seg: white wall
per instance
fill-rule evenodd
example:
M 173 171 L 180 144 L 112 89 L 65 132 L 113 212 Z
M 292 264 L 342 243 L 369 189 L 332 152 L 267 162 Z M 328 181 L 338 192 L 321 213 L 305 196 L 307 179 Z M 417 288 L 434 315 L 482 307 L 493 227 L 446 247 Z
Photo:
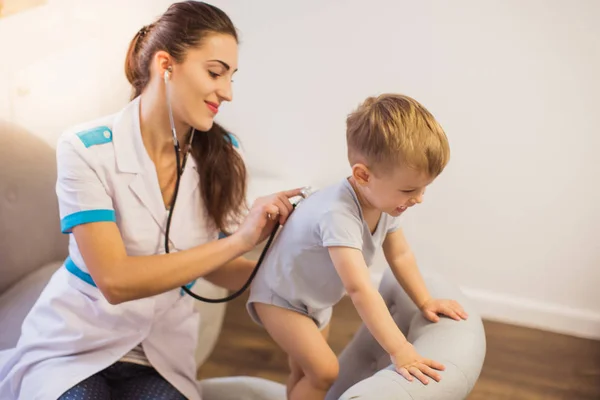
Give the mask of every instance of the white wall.
M 344 137 L 344 117 L 366 96 L 387 91 L 407 93 L 421 101 L 439 118 L 451 141 L 452 159 L 448 168 L 429 190 L 424 204 L 406 215 L 406 232 L 422 267 L 440 270 L 472 296 L 485 317 L 600 339 L 600 214 L 599 163 L 593 159 L 600 146 L 597 94 L 600 90 L 600 3 L 594 0 L 572 2 L 553 0 L 487 2 L 475 1 L 326 1 L 213 1 L 229 13 L 241 32 L 240 70 L 236 77 L 234 103 L 225 107 L 220 120 L 241 137 L 254 178 L 253 195 L 305 184 L 322 186 L 340 179 L 348 170 Z M 44 19 L 31 13 L 0 21 L 0 55 L 17 54 L 12 63 L 1 62 L 0 89 L 0 117 L 9 118 L 37 132 L 51 143 L 66 125 L 119 108 L 129 95 L 121 69 L 127 42 L 140 26 L 166 7 L 168 1 L 130 1 L 115 13 L 116 0 L 83 4 L 74 0 L 49 0 Z M 40 22 L 33 25 L 22 26 L 26 18 Z
M 116 111 L 125 104 L 129 97 L 129 88 L 123 72 L 124 58 L 130 40 L 141 26 L 166 8 L 168 1 L 156 1 L 130 0 L 122 3 L 115 0 L 99 2 L 84 2 L 77 0 L 48 0 L 47 4 L 0 20 L 0 118 L 11 120 L 29 129 L 53 145 L 61 131 L 67 127 L 85 120 Z

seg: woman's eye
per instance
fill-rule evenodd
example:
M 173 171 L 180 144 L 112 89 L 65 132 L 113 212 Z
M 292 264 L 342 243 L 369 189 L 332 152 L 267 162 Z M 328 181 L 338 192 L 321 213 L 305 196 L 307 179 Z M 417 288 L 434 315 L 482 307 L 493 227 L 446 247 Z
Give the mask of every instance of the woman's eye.
M 402 193 L 406 193 L 409 194 L 414 192 L 416 190 L 412 189 L 414 190 L 401 190 Z
M 217 78 L 221 75 L 219 74 L 215 73 L 211 71 L 208 71 L 210 76 L 213 78 Z

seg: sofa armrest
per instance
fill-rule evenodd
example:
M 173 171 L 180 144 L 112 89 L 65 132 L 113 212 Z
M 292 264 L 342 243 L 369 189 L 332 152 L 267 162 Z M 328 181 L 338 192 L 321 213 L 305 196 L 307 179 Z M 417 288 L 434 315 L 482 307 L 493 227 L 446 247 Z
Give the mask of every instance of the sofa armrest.
M 426 320 L 395 280 L 388 268 L 380 286 L 380 291 L 395 321 L 408 339 L 422 356 L 441 362 L 446 368 L 439 383 L 432 380 L 425 386 L 416 379 L 412 382 L 407 381 L 395 371 L 388 356 L 363 325 L 340 356 L 340 377 L 327 395 L 327 400 L 359 400 L 448 400 L 463 399 L 468 396 L 480 374 L 486 351 L 485 334 L 481 318 L 470 302 L 458 288 L 438 274 L 423 275 L 431 295 L 437 298 L 450 298 L 459 301 L 470 317 L 465 321 L 456 321 L 443 317 L 438 323 L 432 323 Z

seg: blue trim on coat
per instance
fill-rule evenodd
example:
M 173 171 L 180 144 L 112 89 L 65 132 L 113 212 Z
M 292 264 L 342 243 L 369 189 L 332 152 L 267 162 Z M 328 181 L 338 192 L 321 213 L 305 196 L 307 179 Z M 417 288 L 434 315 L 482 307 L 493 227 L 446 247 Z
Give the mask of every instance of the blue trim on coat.
M 228 133 L 227 135 L 231 143 L 235 148 L 239 148 L 239 143 L 238 141 L 232 134 Z
M 85 272 L 78 267 L 72 260 L 69 255 L 65 261 L 65 267 L 70 273 L 79 278 L 85 282 L 95 287 L 97 287 L 91 275 Z M 186 288 L 191 289 L 197 281 L 195 280 L 185 285 Z M 185 295 L 185 291 L 182 289 L 180 289 L 181 296 Z
M 61 221 L 61 233 L 70 233 L 72 228 L 77 225 L 95 222 L 116 222 L 116 218 L 115 211 L 111 209 L 97 209 L 93 210 L 88 210 L 76 212 L 66 216 Z
M 65 268 L 71 273 L 85 282 L 95 287 L 97 287 L 97 286 L 94 281 L 90 274 L 87 273 L 80 269 L 72 260 L 70 256 L 69 255 L 65 261 Z
M 80 139 L 87 149 L 92 146 L 103 144 L 111 142 L 113 136 L 112 132 L 108 127 L 104 126 L 94 128 L 80 132 L 76 134 Z
M 197 280 L 193 280 L 193 281 L 185 285 L 185 286 L 189 291 L 194 286 Z M 183 296 L 187 293 L 183 289 L 180 289 L 180 295 Z

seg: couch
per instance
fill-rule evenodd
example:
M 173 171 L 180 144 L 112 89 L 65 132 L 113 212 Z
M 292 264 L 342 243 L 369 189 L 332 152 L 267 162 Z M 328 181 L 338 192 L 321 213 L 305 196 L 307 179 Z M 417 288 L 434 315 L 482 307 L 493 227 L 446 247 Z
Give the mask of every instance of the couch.
M 56 171 L 54 150 L 35 136 L 17 127 L 0 122 L 0 325 L 2 329 L 0 339 L 0 350 L 14 346 L 20 334 L 21 323 L 53 272 L 60 267 L 67 254 L 67 237 L 60 233 L 57 201 L 54 190 Z M 434 324 L 426 322 L 388 270 L 381 281 L 380 290 L 396 322 L 422 355 L 444 363 L 446 367 L 440 383 L 432 382 L 426 386 L 418 382 L 408 382 L 390 368 L 389 358 L 362 325 L 340 357 L 340 377 L 328 393 L 327 400 L 453 400 L 466 398 L 479 377 L 485 355 L 485 336 L 481 319 L 470 302 L 459 289 L 442 276 L 432 272 L 423 273 L 431 294 L 437 297 L 447 297 L 459 300 L 469 314 L 469 320 L 458 322 L 445 318 Z M 206 400 L 284 400 L 285 388 L 280 384 L 256 378 L 240 377 L 224 377 L 199 382 Z M 199 366 L 210 354 L 218 337 L 225 311 L 225 305 L 215 305 L 196 302 L 202 316 L 198 348 L 195 355 Z M 222 297 L 224 290 L 199 279 L 197 290 L 210 297 Z

